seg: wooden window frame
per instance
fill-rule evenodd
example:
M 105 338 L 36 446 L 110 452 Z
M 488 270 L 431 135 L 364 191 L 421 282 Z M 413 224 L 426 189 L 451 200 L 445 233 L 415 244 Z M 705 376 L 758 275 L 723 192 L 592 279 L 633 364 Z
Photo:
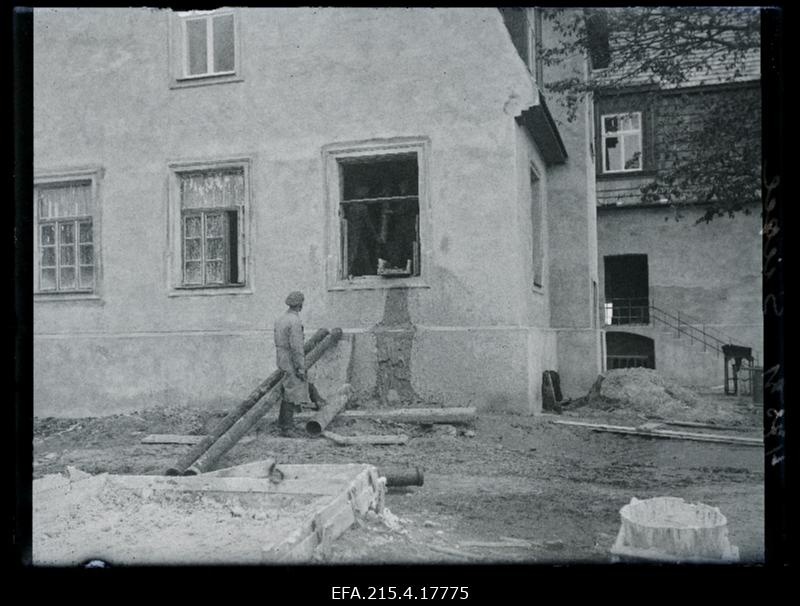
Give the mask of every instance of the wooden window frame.
M 221 83 L 243 81 L 243 75 L 241 59 L 242 51 L 240 19 L 237 8 L 224 8 L 211 11 L 190 11 L 170 13 L 170 54 L 171 88 L 179 88 Z M 233 39 L 234 70 L 214 71 L 215 63 L 213 42 L 214 18 L 228 15 L 233 17 Z M 189 47 L 187 21 L 204 20 L 206 24 L 206 72 L 201 74 L 189 74 Z
M 99 295 L 102 273 L 101 252 L 100 182 L 103 170 L 97 166 L 59 171 L 40 171 L 34 177 L 34 235 L 33 239 L 34 259 L 34 300 L 99 299 Z M 88 182 L 90 188 L 89 208 L 86 214 L 63 217 L 42 218 L 36 196 L 37 188 L 72 184 Z M 41 281 L 41 228 L 45 225 L 55 225 L 55 241 L 54 246 L 56 259 L 56 289 L 43 289 Z M 75 288 L 64 289 L 60 286 L 61 262 L 60 225 L 72 224 L 74 232 L 72 245 L 74 253 Z M 80 263 L 80 224 L 91 223 L 93 261 L 91 266 L 93 277 L 91 286 L 80 287 L 80 268 L 88 265 Z
M 600 164 L 602 174 L 616 174 L 639 173 L 645 171 L 645 151 L 643 134 L 645 125 L 644 122 L 644 113 L 640 109 L 635 111 L 624 111 L 601 114 L 600 119 L 600 152 L 601 160 Z M 639 148 L 641 149 L 639 161 L 639 167 L 628 169 L 624 167 L 624 161 L 625 157 L 624 148 L 624 136 L 633 134 L 638 133 Z M 623 167 L 616 170 L 610 170 L 606 165 L 606 152 L 605 141 L 608 136 L 616 136 L 619 140 L 621 146 Z M 639 124 L 639 128 L 635 130 L 621 130 L 613 131 L 613 135 L 607 133 L 605 127 L 605 119 L 612 117 L 620 117 L 623 116 L 638 116 Z
M 168 234 L 169 295 L 174 296 L 197 294 L 252 294 L 250 239 L 250 206 L 252 197 L 251 176 L 251 162 L 249 158 L 229 158 L 231 159 L 175 161 L 169 164 Z M 221 283 L 205 283 L 205 277 L 202 283 L 186 283 L 184 275 L 185 261 L 185 220 L 187 216 L 201 216 L 202 250 L 206 247 L 205 227 L 207 214 L 225 215 L 234 211 L 237 217 L 236 235 L 237 239 L 237 282 L 230 282 L 230 235 L 223 236 L 225 243 L 223 264 L 225 281 Z M 211 207 L 183 208 L 180 187 L 181 176 L 186 173 L 211 172 L 232 169 L 242 170 L 244 182 L 244 197 L 242 204 L 229 207 Z M 203 277 L 205 275 L 205 255 L 201 261 Z M 224 218 L 225 225 L 230 229 L 229 218 Z
M 361 141 L 349 143 L 338 143 L 325 146 L 322 151 L 325 169 L 326 229 L 326 282 L 328 290 L 345 290 L 429 287 L 426 281 L 431 266 L 430 225 L 431 208 L 429 178 L 430 141 L 425 137 L 399 137 L 394 139 Z M 342 162 L 384 158 L 385 157 L 416 153 L 418 172 L 418 245 L 414 261 L 419 268 L 417 275 L 389 278 L 377 275 L 345 277 L 346 234 L 342 232 L 340 212 L 343 201 L 343 183 L 340 167 Z

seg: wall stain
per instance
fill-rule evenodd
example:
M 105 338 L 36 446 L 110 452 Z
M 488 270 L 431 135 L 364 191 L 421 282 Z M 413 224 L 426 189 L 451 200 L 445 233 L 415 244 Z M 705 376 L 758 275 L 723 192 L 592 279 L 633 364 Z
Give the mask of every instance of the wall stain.
M 416 328 L 411 320 L 408 308 L 408 288 L 391 288 L 386 291 L 384 314 L 382 320 L 373 327 L 372 331 L 376 339 L 377 365 L 377 373 L 375 389 L 375 396 L 383 406 L 395 406 L 399 404 L 420 401 L 419 397 L 413 389 L 412 380 L 411 356 Z

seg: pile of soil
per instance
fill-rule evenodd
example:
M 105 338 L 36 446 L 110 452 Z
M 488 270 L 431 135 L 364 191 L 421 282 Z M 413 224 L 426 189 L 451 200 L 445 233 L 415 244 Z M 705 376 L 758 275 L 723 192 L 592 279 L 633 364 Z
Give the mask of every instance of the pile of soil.
M 760 410 L 748 403 L 746 399 L 714 394 L 703 393 L 684 387 L 665 377 L 655 370 L 643 368 L 612 369 L 599 376 L 587 395 L 569 406 L 570 410 L 579 409 L 582 416 L 598 413 L 633 416 L 642 419 L 654 419 L 718 424 L 723 425 L 753 425 L 759 423 Z

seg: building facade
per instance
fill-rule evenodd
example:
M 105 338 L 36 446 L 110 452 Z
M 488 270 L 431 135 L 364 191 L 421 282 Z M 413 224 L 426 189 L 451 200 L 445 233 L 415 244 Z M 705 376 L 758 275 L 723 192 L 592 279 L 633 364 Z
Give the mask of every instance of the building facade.
M 547 108 L 535 57 L 521 54 L 519 31 L 530 32 L 530 40 L 554 34 L 531 10 L 387 8 L 240 8 L 181 13 L 163 9 L 36 9 L 34 15 L 34 391 L 36 415 L 105 415 L 164 403 L 225 408 L 247 395 L 274 367 L 272 324 L 290 290 L 304 291 L 306 334 L 320 327 L 342 327 L 352 347 L 346 377 L 360 396 L 393 405 L 416 400 L 527 413 L 540 411 L 542 371 L 559 370 L 566 395 L 580 395 L 594 380 L 602 365 L 597 299 L 597 250 L 590 105 L 575 122 L 562 122 Z M 586 62 L 578 58 L 565 68 L 586 74 Z
M 686 384 L 710 387 L 722 385 L 726 374 L 722 345 L 735 345 L 751 349 L 756 365 L 763 348 L 761 253 L 761 208 L 758 200 L 744 204 L 743 211 L 705 221 L 706 206 L 700 199 L 687 199 L 678 221 L 673 207 L 660 200 L 649 200 L 641 190 L 684 152 L 685 135 L 698 132 L 713 117 L 709 111 L 723 103 L 737 103 L 760 116 L 759 54 L 753 51 L 741 62 L 738 73 L 717 59 L 705 62 L 680 86 L 656 86 L 642 78 L 630 80 L 629 86 L 608 88 L 595 96 L 595 146 L 598 151 L 597 174 L 599 271 L 604 299 L 601 312 L 605 326 L 606 367 L 647 366 Z M 756 119 L 751 129 L 740 134 L 737 144 L 760 148 L 760 125 Z M 710 145 L 726 145 L 722 132 Z M 594 73 L 603 78 L 603 70 Z

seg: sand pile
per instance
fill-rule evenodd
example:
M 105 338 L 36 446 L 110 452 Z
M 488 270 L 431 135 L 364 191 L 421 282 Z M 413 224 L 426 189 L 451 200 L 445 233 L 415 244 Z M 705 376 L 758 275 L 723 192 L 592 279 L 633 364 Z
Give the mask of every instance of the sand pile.
M 585 405 L 594 408 L 610 411 L 622 409 L 639 413 L 656 418 L 675 418 L 693 410 L 698 405 L 698 398 L 695 393 L 665 378 L 655 370 L 642 368 L 610 370 L 599 376 L 586 398 Z

